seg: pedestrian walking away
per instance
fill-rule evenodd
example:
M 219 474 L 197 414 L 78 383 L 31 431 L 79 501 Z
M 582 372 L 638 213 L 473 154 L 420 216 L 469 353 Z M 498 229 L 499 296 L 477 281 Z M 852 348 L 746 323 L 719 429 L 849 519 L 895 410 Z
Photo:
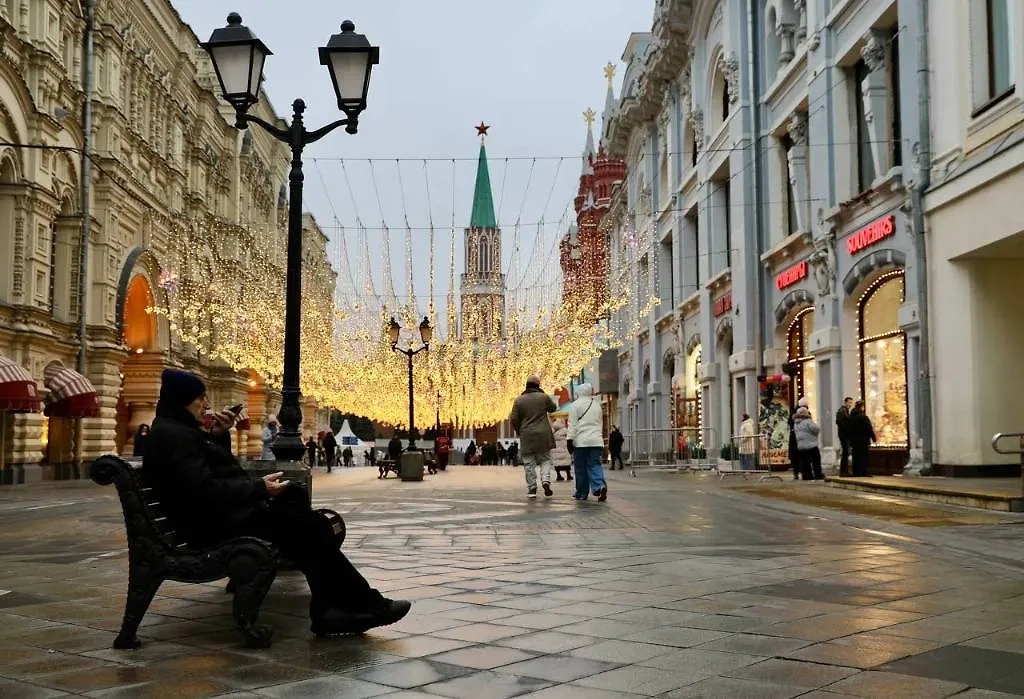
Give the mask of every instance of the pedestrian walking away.
M 325 455 L 325 460 L 328 472 L 331 472 L 333 466 L 335 461 L 337 446 L 337 442 L 334 434 L 332 430 L 328 430 L 325 435 L 322 443 Z
M 599 402 L 594 396 L 591 384 L 583 383 L 577 389 L 578 398 L 569 409 L 568 443 L 571 447 L 576 475 L 576 487 L 574 497 L 578 500 L 586 500 L 589 493 L 593 493 L 601 503 L 607 499 L 608 490 L 603 471 L 602 460 L 604 445 L 602 425 L 602 413 Z
M 624 443 L 624 437 L 618 427 L 613 424 L 608 439 L 608 445 L 610 457 L 610 469 L 615 471 L 617 462 L 619 470 L 623 470 L 624 468 L 622 457 L 622 450 Z
M 539 377 L 531 376 L 527 379 L 525 390 L 514 402 L 510 416 L 510 424 L 519 436 L 521 456 L 524 467 L 528 498 L 537 498 L 537 470 L 540 470 L 541 483 L 546 497 L 554 495 L 550 485 L 551 479 L 551 452 L 555 445 L 548 414 L 555 412 L 557 407 L 552 399 L 541 389 Z
M 354 456 L 353 451 L 350 446 L 346 445 L 342 453 L 344 467 L 348 468 L 354 466 Z
M 306 577 L 311 593 L 309 612 L 315 635 L 357 633 L 401 620 L 410 609 L 410 602 L 386 599 L 366 581 L 341 551 L 329 520 L 312 510 L 307 489 L 282 479 L 280 471 L 260 478 L 249 474 L 220 444 L 237 417 L 229 410 L 217 415 L 209 434 L 202 430 L 202 416 L 209 408 L 205 385 L 199 377 L 183 371 L 164 370 L 155 418 L 143 460 L 143 471 L 169 523 L 187 545 L 197 548 L 209 547 L 238 536 L 250 536 L 266 540 L 279 547 L 282 556 L 294 562 Z
M 555 446 L 551 453 L 551 458 L 556 476 L 556 481 L 572 481 L 572 456 L 569 452 L 567 445 L 567 436 L 568 432 L 567 417 L 566 413 L 556 413 L 551 416 L 551 423 Z

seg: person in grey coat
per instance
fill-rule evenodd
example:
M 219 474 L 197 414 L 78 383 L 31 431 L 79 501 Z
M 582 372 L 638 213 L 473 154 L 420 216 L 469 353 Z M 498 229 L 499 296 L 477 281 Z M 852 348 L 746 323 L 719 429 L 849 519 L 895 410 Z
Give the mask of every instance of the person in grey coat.
M 540 379 L 534 375 L 527 379 L 525 391 L 515 400 L 510 416 L 510 423 L 520 437 L 520 455 L 524 466 L 529 498 L 535 498 L 537 494 L 536 468 L 540 468 L 542 485 L 546 498 L 554 495 L 550 485 L 551 477 L 551 452 L 555 445 L 554 439 L 548 416 L 557 410 L 555 403 L 540 387 Z
M 819 444 L 820 426 L 814 422 L 807 407 L 801 406 L 793 417 L 793 429 L 796 439 L 798 456 L 801 467 L 802 476 L 804 480 L 815 480 L 823 478 Z

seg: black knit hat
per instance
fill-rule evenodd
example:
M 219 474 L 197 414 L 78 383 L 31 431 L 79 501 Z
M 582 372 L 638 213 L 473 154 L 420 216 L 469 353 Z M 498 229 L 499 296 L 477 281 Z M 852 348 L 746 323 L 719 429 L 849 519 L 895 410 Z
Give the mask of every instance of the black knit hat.
M 185 407 L 207 392 L 204 382 L 196 375 L 179 370 L 165 369 L 162 374 L 159 401 L 166 406 Z

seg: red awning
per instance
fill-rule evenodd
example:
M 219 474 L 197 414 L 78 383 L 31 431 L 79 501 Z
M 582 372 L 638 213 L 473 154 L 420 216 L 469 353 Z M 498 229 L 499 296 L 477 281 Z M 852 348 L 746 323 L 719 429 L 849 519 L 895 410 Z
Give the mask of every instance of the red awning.
M 0 356 L 0 412 L 37 412 L 40 407 L 40 399 L 37 388 L 37 384 L 29 372 L 8 358 Z
M 44 414 L 50 417 L 68 417 L 72 418 L 89 417 L 100 417 L 100 408 L 96 390 L 87 378 L 75 371 L 63 366 L 60 362 L 55 361 L 50 363 L 44 370 L 44 384 L 49 391 Z

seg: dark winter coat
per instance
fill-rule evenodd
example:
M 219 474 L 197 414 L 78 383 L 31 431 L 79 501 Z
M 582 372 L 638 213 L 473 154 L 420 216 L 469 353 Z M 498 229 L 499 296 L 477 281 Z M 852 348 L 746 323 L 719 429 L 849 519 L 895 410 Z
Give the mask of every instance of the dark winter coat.
M 621 453 L 624 442 L 624 437 L 620 430 L 616 429 L 609 434 L 608 441 L 609 452 L 615 454 Z
M 245 471 L 229 452 L 200 429 L 200 423 L 184 409 L 158 405 L 143 459 L 143 469 L 146 481 L 153 489 L 169 521 L 186 542 L 193 546 L 207 546 L 230 537 L 237 526 L 268 498 L 265 482 Z
M 840 407 L 836 414 L 835 421 L 837 428 L 837 435 L 840 440 L 848 440 L 847 429 L 847 423 L 850 417 L 850 411 L 845 405 Z
M 531 385 L 515 400 L 510 417 L 510 423 L 520 437 L 520 450 L 523 455 L 541 454 L 552 451 L 555 445 L 548 414 L 556 411 L 557 407 L 551 397 L 538 388 Z
M 867 448 L 873 442 L 877 441 L 870 419 L 863 413 L 858 412 L 851 414 L 846 423 L 846 438 L 853 447 Z
M 402 450 L 402 442 L 397 437 L 393 437 L 388 444 L 388 453 L 391 460 L 398 461 L 401 456 Z
M 334 454 L 337 446 L 337 442 L 333 432 L 328 431 L 323 440 L 322 444 L 326 455 L 330 459 Z

